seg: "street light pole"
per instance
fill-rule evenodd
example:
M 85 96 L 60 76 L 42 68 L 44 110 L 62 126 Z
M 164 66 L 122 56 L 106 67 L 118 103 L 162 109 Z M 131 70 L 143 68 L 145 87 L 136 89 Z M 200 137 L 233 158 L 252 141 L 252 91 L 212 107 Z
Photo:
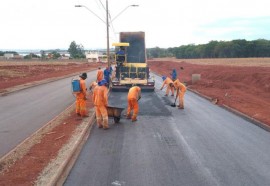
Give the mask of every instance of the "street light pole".
M 140 5 L 130 5 L 128 6 L 124 9 L 117 15 L 110 21 L 112 22 L 126 10 L 130 7 L 138 7 Z
M 109 17 L 108 0 L 106 0 L 106 22 L 96 14 L 87 7 L 83 5 L 75 5 L 75 7 L 83 7 L 85 8 L 93 14 L 99 19 L 106 24 L 107 36 L 107 64 L 110 69 L 111 65 L 110 60 L 110 55 L 109 38 Z M 140 5 L 130 5 L 128 6 L 123 10 L 115 17 L 110 21 L 112 22 L 114 20 L 128 8 L 131 7 L 137 7 Z
M 108 19 L 109 21 L 108 14 L 109 16 L 108 9 L 108 0 L 106 0 L 106 20 L 107 34 L 107 63 L 110 71 L 111 64 L 110 61 L 110 55 L 109 40 L 109 23 Z

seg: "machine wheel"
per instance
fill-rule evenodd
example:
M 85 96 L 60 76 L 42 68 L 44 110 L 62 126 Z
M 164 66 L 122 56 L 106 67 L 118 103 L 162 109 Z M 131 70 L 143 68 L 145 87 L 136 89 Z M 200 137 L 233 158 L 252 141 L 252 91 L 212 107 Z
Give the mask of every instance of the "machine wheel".
M 120 117 L 114 117 L 114 121 L 115 123 L 119 123 L 120 119 Z

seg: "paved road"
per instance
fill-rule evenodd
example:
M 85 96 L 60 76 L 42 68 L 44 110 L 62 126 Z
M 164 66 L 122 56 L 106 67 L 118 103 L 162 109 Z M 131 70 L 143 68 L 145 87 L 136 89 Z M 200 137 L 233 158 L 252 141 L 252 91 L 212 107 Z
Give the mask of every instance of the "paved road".
M 225 110 L 188 91 L 185 98 L 185 110 L 179 110 L 170 106 L 173 101 L 172 97 L 163 97 L 164 91 L 157 91 L 153 93 L 144 93 L 140 102 L 140 111 L 137 122 L 133 123 L 129 120 L 122 118 L 119 124 L 114 124 L 110 118 L 110 130 L 106 131 L 94 127 L 76 163 L 66 181 L 65 186 L 81 185 L 106 186 L 112 185 L 119 186 L 200 186 L 219 185 L 226 186 L 231 185 L 236 186 L 241 185 L 252 186 L 256 185 L 265 186 L 270 184 L 270 133 L 243 119 Z M 111 93 L 110 98 L 110 104 L 115 106 L 126 107 L 126 93 Z M 156 87 L 160 87 L 160 81 Z
M 75 99 L 71 92 L 71 77 L 49 83 L 40 85 L 30 88 L 9 94 L 5 96 L 0 97 L 0 158 L 7 153 L 29 136 L 43 126 L 48 122 L 59 114 L 69 106 L 75 101 Z M 94 72 L 88 73 L 88 77 L 87 81 L 90 85 L 90 81 L 94 80 L 96 75 L 96 71 L 92 71 Z

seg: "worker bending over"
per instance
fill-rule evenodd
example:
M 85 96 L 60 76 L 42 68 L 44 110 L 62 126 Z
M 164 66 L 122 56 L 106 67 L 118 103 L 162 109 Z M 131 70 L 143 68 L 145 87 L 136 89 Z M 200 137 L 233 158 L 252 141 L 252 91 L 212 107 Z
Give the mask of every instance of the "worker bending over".
M 186 86 L 177 79 L 177 80 L 174 81 L 173 84 L 177 91 L 177 95 L 178 94 L 177 96 L 179 97 L 179 106 L 178 104 L 179 109 L 184 109 L 184 95 L 186 91 Z
M 137 121 L 137 117 L 139 110 L 139 106 L 138 101 L 141 97 L 141 88 L 137 86 L 133 85 L 132 86 L 129 90 L 127 98 L 128 103 L 127 114 L 127 119 L 132 119 L 132 123 L 133 122 Z M 131 118 L 131 115 L 131 111 L 133 111 L 133 114 Z
M 98 85 L 97 82 L 93 81 L 94 82 L 91 82 L 89 87 L 89 91 L 92 92 L 97 85 Z
M 76 93 L 76 114 L 79 116 L 84 117 L 88 117 L 86 110 L 86 99 L 87 101 L 86 94 L 86 89 L 87 91 L 86 87 L 85 80 L 87 77 L 87 73 L 83 73 L 79 76 L 80 78 L 80 92 L 78 93 Z
M 103 70 L 102 72 L 101 67 L 98 67 L 97 76 L 96 82 L 100 82 L 103 78 L 104 80 L 103 74 Z
M 161 91 L 166 84 L 167 86 L 165 97 L 166 95 L 167 97 L 171 89 L 171 96 L 174 96 L 174 92 L 173 81 L 172 82 L 171 78 L 164 76 L 162 76 L 163 83 L 161 88 L 160 89 Z
M 109 129 L 108 120 L 108 114 L 107 110 L 108 102 L 108 90 L 106 86 L 107 85 L 107 81 L 104 79 L 99 82 L 98 81 L 98 86 L 95 87 L 93 91 L 93 98 L 92 96 L 93 102 L 95 107 L 97 124 L 99 128 L 103 128 L 104 130 Z

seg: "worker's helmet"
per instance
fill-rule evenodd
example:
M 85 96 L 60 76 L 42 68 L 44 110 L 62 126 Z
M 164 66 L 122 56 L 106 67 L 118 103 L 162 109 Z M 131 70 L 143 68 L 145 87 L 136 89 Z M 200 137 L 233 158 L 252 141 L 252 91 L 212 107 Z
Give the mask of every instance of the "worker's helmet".
M 98 82 L 99 87 L 100 86 L 104 86 L 103 85 L 107 84 L 107 81 L 104 79 Z
M 78 77 L 80 77 L 85 80 L 87 77 L 87 73 L 83 73 Z
M 166 78 L 166 76 L 162 76 L 162 77 L 163 82 Z

